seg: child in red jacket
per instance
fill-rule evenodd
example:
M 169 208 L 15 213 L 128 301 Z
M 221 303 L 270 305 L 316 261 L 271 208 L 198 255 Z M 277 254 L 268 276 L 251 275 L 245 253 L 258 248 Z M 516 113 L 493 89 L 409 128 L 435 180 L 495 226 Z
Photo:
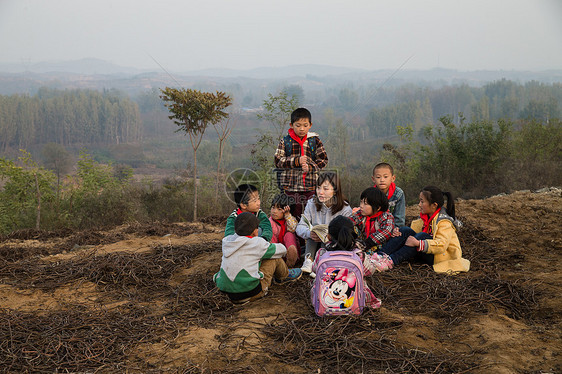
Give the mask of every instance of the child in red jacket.
M 274 197 L 272 201 L 269 220 L 270 221 L 273 233 L 271 243 L 283 243 L 287 249 L 286 261 L 288 266 L 292 267 L 299 258 L 299 247 L 295 232 L 298 222 L 292 215 L 290 212 L 290 199 L 286 194 L 282 193 Z

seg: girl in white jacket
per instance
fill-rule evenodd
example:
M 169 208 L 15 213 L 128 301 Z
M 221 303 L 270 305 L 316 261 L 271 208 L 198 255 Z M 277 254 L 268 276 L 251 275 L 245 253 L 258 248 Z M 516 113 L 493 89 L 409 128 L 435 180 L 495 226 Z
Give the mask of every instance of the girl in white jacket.
M 324 244 L 317 234 L 311 231 L 307 221 L 313 226 L 323 224 L 328 225 L 333 218 L 340 215 L 349 217 L 352 213 L 352 210 L 342 191 L 340 180 L 337 174 L 333 172 L 326 172 L 319 176 L 317 182 L 316 194 L 308 201 L 296 230 L 297 235 L 306 240 L 306 245 L 303 264 L 301 268 L 303 272 L 310 273 L 312 270 L 312 266 L 317 250 Z

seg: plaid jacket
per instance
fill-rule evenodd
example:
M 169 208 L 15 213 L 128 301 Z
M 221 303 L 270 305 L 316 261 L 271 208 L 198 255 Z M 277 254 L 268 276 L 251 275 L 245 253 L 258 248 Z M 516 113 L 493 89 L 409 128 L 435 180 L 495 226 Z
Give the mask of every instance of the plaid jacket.
M 318 177 L 318 173 L 321 169 L 325 168 L 328 162 L 328 158 L 324 147 L 317 134 L 312 132 L 308 134 L 307 139 L 303 144 L 305 155 L 313 162 L 309 164 L 309 172 L 305 174 L 303 179 L 303 174 L 299 159 L 301 152 L 300 146 L 296 141 L 292 141 L 292 149 L 291 154 L 285 154 L 285 142 L 283 137 L 277 148 L 274 158 L 276 168 L 281 169 L 280 177 L 281 189 L 294 192 L 303 192 L 314 191 L 316 187 L 316 181 Z M 312 160 L 312 153 L 309 147 L 309 143 L 308 139 L 312 137 L 317 137 L 316 142 L 316 159 Z
M 368 250 L 369 249 L 375 246 L 382 246 L 390 237 L 395 226 L 394 217 L 390 212 L 384 212 L 382 215 L 371 221 L 371 225 L 369 237 L 365 237 L 365 231 L 366 217 L 361 215 L 360 211 L 356 211 L 350 218 L 356 227 L 360 238 L 365 244 Z

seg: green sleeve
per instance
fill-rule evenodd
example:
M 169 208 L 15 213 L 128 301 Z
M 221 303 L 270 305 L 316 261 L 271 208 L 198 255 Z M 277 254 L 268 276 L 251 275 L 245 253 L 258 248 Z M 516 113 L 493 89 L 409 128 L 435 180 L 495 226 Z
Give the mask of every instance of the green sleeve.
M 269 242 L 271 240 L 273 233 L 271 224 L 268 217 L 267 216 L 261 209 L 258 214 L 258 217 L 260 222 L 259 226 L 262 230 L 262 232 L 260 236 Z
M 227 218 L 226 224 L 224 237 L 225 236 L 233 235 L 235 232 L 234 226 L 234 222 L 236 217 L 232 214 Z
M 272 258 L 275 254 L 277 249 L 276 245 L 272 243 L 270 243 L 266 251 L 262 257 L 262 259 L 268 259 Z

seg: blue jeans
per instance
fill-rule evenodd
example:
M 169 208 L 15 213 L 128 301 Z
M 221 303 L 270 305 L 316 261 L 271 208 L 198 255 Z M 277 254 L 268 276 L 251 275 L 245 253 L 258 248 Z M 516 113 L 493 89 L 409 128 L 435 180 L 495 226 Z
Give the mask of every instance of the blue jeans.
M 405 261 L 414 260 L 431 265 L 433 265 L 434 256 L 431 254 L 422 253 L 417 251 L 418 247 L 405 246 L 405 242 L 409 236 L 414 236 L 417 240 L 432 239 L 432 236 L 424 232 L 416 233 L 411 228 L 404 226 L 399 229 L 402 235 L 397 237 L 390 238 L 382 247 L 380 252 L 388 254 L 395 265 Z

